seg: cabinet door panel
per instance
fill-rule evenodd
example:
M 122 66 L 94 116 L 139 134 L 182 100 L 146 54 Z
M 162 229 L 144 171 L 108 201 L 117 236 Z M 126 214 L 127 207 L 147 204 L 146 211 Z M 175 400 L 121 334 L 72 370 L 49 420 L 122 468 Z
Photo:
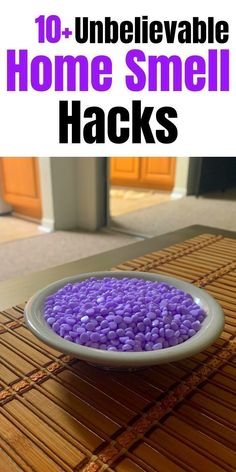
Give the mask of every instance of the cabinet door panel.
M 142 159 L 141 178 L 141 182 L 145 185 L 150 186 L 156 186 L 156 188 L 167 190 L 171 190 L 174 186 L 175 170 L 175 158 L 169 157 L 156 158 L 154 157 L 146 157 Z
M 111 158 L 111 183 L 114 185 L 125 185 L 131 187 L 150 188 L 164 190 L 170 190 L 174 187 L 175 177 L 175 157 L 118 157 L 116 158 Z
M 138 182 L 140 178 L 140 158 L 136 157 L 112 157 L 110 164 L 110 170 L 111 180 L 113 184 L 123 185 L 127 184 L 127 185 Z
M 16 158 L 12 157 L 4 158 L 4 157 L 0 159 L 0 176 L 1 180 L 0 183 L 2 190 L 3 199 L 8 203 L 12 205 L 14 212 L 23 215 L 31 217 L 36 219 L 40 219 L 42 215 L 39 178 L 38 163 L 36 158 Z

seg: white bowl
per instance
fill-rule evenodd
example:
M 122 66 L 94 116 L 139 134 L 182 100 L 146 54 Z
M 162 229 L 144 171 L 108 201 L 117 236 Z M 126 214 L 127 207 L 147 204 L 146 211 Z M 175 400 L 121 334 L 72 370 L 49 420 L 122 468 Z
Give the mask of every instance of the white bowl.
M 153 365 L 176 361 L 193 355 L 203 350 L 213 343 L 218 337 L 222 331 L 224 326 L 224 315 L 220 306 L 213 297 L 208 294 L 202 289 L 178 279 L 157 274 L 138 272 L 132 272 L 120 271 L 118 272 L 106 271 L 102 272 L 89 273 L 63 279 L 49 285 L 36 293 L 28 302 L 25 308 L 25 319 L 28 326 L 35 336 L 48 345 L 63 353 L 66 353 L 89 363 L 105 368 L 112 368 L 117 370 L 141 368 Z M 165 282 L 187 293 L 191 294 L 196 303 L 205 311 L 207 315 L 202 324 L 201 328 L 194 336 L 180 344 L 175 346 L 154 351 L 130 352 L 120 352 L 101 350 L 84 346 L 68 341 L 56 334 L 46 322 L 44 318 L 44 302 L 47 297 L 68 283 L 75 283 L 86 279 L 90 277 L 112 277 L 121 278 L 125 277 L 134 278 L 141 278 L 147 280 Z

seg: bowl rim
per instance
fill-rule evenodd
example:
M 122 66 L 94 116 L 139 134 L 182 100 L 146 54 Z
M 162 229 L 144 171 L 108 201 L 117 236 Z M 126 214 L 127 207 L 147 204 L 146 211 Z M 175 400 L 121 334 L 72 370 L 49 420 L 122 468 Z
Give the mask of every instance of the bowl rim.
M 224 328 L 224 314 L 222 308 L 216 300 L 204 290 L 179 278 L 174 278 L 160 274 L 134 271 L 101 271 L 85 273 L 60 279 L 46 286 L 34 294 L 29 300 L 25 306 L 24 313 L 26 324 L 36 337 L 42 341 L 60 352 L 69 354 L 82 360 L 95 364 L 115 366 L 122 364 L 122 366 L 127 367 L 135 365 L 142 366 L 175 361 L 191 356 L 203 350 L 215 341 Z M 207 315 L 202 324 L 201 330 L 192 337 L 180 344 L 159 350 L 134 352 L 110 351 L 87 347 L 66 340 L 55 333 L 46 322 L 43 316 L 42 308 L 45 298 L 56 291 L 67 283 L 75 283 L 91 277 L 141 278 L 148 280 L 164 282 L 191 294 L 200 306 L 207 308 Z

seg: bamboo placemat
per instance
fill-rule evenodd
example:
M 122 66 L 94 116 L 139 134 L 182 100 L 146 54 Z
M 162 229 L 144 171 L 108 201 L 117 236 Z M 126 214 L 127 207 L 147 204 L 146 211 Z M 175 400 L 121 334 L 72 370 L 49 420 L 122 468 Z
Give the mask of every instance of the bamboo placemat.
M 236 442 L 236 408 L 235 399 L 236 381 L 234 376 L 236 369 L 235 342 L 236 318 L 236 240 L 209 234 L 203 234 L 190 240 L 147 255 L 118 266 L 117 270 L 149 271 L 175 276 L 204 288 L 220 302 L 225 312 L 225 329 L 219 339 L 205 351 L 189 359 L 130 373 L 113 373 L 103 371 L 59 353 L 40 342 L 25 327 L 23 319 L 23 305 L 10 308 L 0 313 L 0 400 L 1 404 L 0 421 L 0 472 L 33 471 L 47 472 L 62 471 L 79 471 L 94 472 L 104 470 L 122 472 L 184 471 L 215 472 L 235 470 L 236 464 L 235 450 Z

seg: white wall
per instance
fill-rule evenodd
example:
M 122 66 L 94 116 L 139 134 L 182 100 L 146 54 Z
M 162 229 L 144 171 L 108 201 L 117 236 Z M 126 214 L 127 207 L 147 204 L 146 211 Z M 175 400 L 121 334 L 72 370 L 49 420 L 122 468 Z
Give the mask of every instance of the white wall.
M 38 158 L 39 164 L 39 177 L 41 190 L 42 212 L 43 216 L 41 224 L 41 228 L 46 231 L 50 231 L 54 230 L 54 216 L 53 195 L 52 191 L 51 170 L 51 158 Z
M 78 225 L 77 216 L 76 180 L 76 159 L 68 157 L 66 158 L 57 158 L 53 157 L 51 160 L 51 182 L 53 194 L 54 223 L 56 229 L 72 229 Z
M 87 158 L 59 158 L 53 157 L 51 158 L 39 158 L 40 178 L 41 183 L 42 205 L 43 211 L 42 228 L 47 231 L 57 229 L 66 230 L 78 228 L 93 231 L 99 228 L 105 223 L 103 220 L 103 203 L 105 200 L 105 189 L 101 184 L 101 176 L 105 167 L 103 158 L 85 157 Z
M 172 192 L 172 198 L 179 198 L 186 195 L 187 193 L 187 189 L 188 175 L 190 158 L 188 157 L 177 157 L 176 160 L 176 169 L 175 184 L 174 188 Z
M 104 158 L 94 157 L 76 158 L 77 170 L 77 215 L 79 227 L 93 231 L 104 225 L 105 225 L 104 210 L 106 211 L 106 174 L 105 176 L 106 164 Z

